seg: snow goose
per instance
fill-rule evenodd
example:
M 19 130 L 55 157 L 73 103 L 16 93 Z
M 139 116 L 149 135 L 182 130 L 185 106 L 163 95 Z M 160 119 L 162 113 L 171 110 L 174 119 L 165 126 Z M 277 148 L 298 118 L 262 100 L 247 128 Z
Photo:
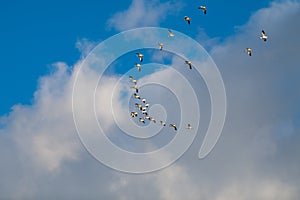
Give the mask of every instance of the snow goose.
M 156 120 L 154 118 L 150 117 L 150 121 L 154 123 L 156 123 Z
M 192 69 L 192 65 L 191 61 L 186 60 L 185 63 L 190 67 L 188 68 Z
M 268 36 L 266 35 L 264 30 L 263 29 L 261 35 L 260 39 L 262 39 L 265 43 L 267 40 Z
M 207 13 L 207 9 L 206 6 L 202 6 L 204 5 L 200 6 L 197 8 L 203 10 L 203 13 L 206 14 Z
M 139 58 L 140 62 L 144 61 L 143 60 L 143 57 L 144 55 L 140 53 L 136 53 L 136 54 Z
M 140 99 L 140 96 L 135 93 L 134 94 L 134 98 L 139 99 Z
M 252 49 L 250 48 L 246 48 L 245 51 L 249 56 L 252 56 Z
M 166 126 L 166 123 L 162 121 L 160 121 L 160 123 L 162 126 Z
M 135 117 L 139 114 L 136 112 L 131 112 L 131 116 L 134 117 Z
M 192 127 L 189 123 L 187 126 L 187 129 L 192 129 Z
M 170 124 L 170 127 L 173 127 L 176 132 L 177 130 L 176 124 Z
M 143 118 L 139 118 L 139 122 L 145 123 L 145 120 Z
M 137 84 L 137 80 L 132 77 L 134 76 L 129 76 L 130 79 L 132 83 Z
M 135 67 L 137 67 L 138 71 L 142 70 L 141 69 L 141 66 L 138 62 L 137 64 L 136 62 Z
M 163 44 L 162 43 L 158 43 L 159 47 L 160 52 L 163 48 Z
M 184 20 L 188 22 L 189 25 L 191 21 L 191 18 L 187 16 L 186 17 L 185 15 Z
M 169 28 L 168 30 L 168 37 L 174 37 L 175 36 L 171 30 Z
M 137 94 L 138 92 L 138 86 L 136 85 L 132 86 L 134 87 L 130 87 L 130 88 L 135 90 Z

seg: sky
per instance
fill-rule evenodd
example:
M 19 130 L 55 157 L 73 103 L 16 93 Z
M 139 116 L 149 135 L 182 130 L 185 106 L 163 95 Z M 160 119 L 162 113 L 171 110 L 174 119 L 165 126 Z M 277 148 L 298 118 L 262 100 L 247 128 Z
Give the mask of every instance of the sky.
M 300 2 L 291 0 L 271 1 L 230 1 L 225 3 L 221 1 L 155 1 L 137 0 L 123 2 L 115 1 L 54 1 L 49 2 L 31 1 L 22 2 L 18 1 L 2 2 L 0 7 L 1 73 L 0 124 L 0 155 L 1 159 L 0 172 L 0 199 L 184 199 L 242 200 L 279 199 L 295 200 L 300 198 L 300 172 L 299 168 L 300 138 L 300 73 L 298 51 L 300 43 L 298 36 L 300 32 Z M 208 90 L 202 78 L 196 74 L 190 74 L 179 65 L 182 61 L 173 54 L 164 53 L 166 60 L 159 55 L 159 51 L 145 51 L 145 55 L 153 55 L 151 59 L 146 57 L 144 62 L 158 62 L 162 64 L 171 65 L 188 79 L 199 100 L 201 119 L 196 138 L 191 146 L 176 162 L 165 168 L 151 173 L 137 174 L 126 173 L 114 170 L 97 161 L 86 149 L 78 136 L 78 127 L 93 130 L 88 120 L 91 115 L 88 90 L 98 79 L 94 71 L 84 71 L 82 77 L 85 81 L 79 93 L 78 117 L 85 122 L 76 126 L 73 119 L 72 100 L 73 85 L 82 65 L 92 49 L 108 38 L 122 31 L 149 26 L 171 29 L 187 35 L 201 44 L 214 61 L 219 70 L 225 85 L 227 100 L 227 111 L 225 124 L 220 138 L 214 149 L 205 159 L 199 160 L 197 156 L 211 115 Z M 142 141 L 136 144 L 132 138 L 122 135 L 121 125 L 125 125 L 127 108 L 115 103 L 124 99 L 120 92 L 126 85 L 126 81 L 117 82 L 123 74 L 134 73 L 141 83 L 149 81 L 164 82 L 170 87 L 183 87 L 169 68 L 144 70 L 139 74 L 133 65 L 123 64 L 131 61 L 130 52 L 112 63 L 101 79 L 96 97 L 97 102 L 101 102 L 95 111 L 110 139 L 116 144 L 129 151 L 147 151 L 166 145 L 173 135 L 170 136 L 170 129 L 163 129 L 158 137 L 153 137 L 150 142 Z M 190 101 L 188 97 L 178 99 L 163 88 L 145 87 L 141 95 L 154 94 L 146 98 L 151 102 L 159 102 L 169 112 L 167 122 L 180 121 L 179 114 L 183 112 L 178 109 L 180 102 Z M 269 39 L 266 43 L 259 39 L 262 28 L 266 31 Z M 203 15 L 197 7 L 202 4 L 207 5 L 207 15 Z M 251 47 L 254 53 L 251 57 L 244 52 L 245 47 Z M 182 18 L 187 15 L 193 18 L 189 26 Z M 115 107 L 111 109 L 111 91 L 113 91 Z M 108 56 L 91 61 L 105 62 Z M 167 160 L 169 156 L 163 155 L 157 159 Z M 114 159 L 114 153 L 107 152 L 107 156 Z M 184 95 L 185 90 L 181 89 L 177 96 Z M 119 114 L 112 116 L 116 109 Z M 169 98 L 162 98 L 163 93 Z M 191 109 L 190 113 L 198 114 Z M 116 124 L 116 116 L 120 124 Z

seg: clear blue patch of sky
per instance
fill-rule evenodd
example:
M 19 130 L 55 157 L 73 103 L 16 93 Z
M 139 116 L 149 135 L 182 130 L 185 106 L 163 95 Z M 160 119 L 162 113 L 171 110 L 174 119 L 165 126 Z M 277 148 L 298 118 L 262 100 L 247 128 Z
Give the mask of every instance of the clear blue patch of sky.
M 13 105 L 20 103 L 25 104 L 29 104 L 33 98 L 34 91 L 36 90 L 38 78 L 43 75 L 48 73 L 50 64 L 59 61 L 63 61 L 70 65 L 74 64 L 80 57 L 79 51 L 75 48 L 75 44 L 78 39 L 87 38 L 92 41 L 101 41 L 118 32 L 114 30 L 109 30 L 106 26 L 107 19 L 117 12 L 127 9 L 131 3 L 128 1 L 124 2 L 115 0 L 106 1 L 92 0 L 82 1 L 78 0 L 68 1 L 57 1 L 59 0 L 46 1 L 28 0 L 30 1 L 13 0 L 11 1 L 3 1 L 0 5 L 0 42 L 1 46 L 0 51 L 1 64 L 0 71 L 0 81 L 2 94 L 0 100 L 0 115 L 8 113 Z M 194 37 L 198 34 L 198 28 L 204 28 L 207 34 L 211 37 L 217 37 L 224 38 L 234 33 L 234 26 L 244 24 L 248 19 L 251 14 L 260 8 L 268 6 L 268 0 L 242 1 L 194 1 L 190 0 L 184 2 L 185 6 L 183 10 L 175 16 L 173 15 L 160 24 L 163 27 L 169 27 L 177 30 Z M 208 12 L 205 17 L 197 7 L 202 4 L 207 5 Z M 184 15 L 190 15 L 193 19 L 192 23 L 189 27 L 183 20 Z

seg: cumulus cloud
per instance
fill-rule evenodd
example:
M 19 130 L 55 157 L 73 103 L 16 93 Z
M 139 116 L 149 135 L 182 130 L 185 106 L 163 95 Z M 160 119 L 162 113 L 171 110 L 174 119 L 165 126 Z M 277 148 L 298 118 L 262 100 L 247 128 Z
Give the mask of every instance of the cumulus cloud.
M 212 199 L 216 200 L 239 199 L 247 200 L 254 199 L 300 199 L 299 168 L 299 131 L 300 71 L 298 63 L 297 51 L 300 40 L 292 40 L 289 38 L 297 38 L 300 33 L 299 27 L 295 26 L 300 20 L 300 4 L 294 1 L 274 2 L 267 8 L 262 9 L 253 14 L 248 23 L 238 28 L 238 33 L 230 37 L 222 43 L 212 48 L 211 53 L 223 76 L 227 90 L 228 104 L 227 120 L 220 140 L 211 154 L 205 160 L 198 160 L 197 155 L 203 136 L 197 136 L 196 140 L 186 154 L 173 165 L 158 172 L 139 175 L 124 174 L 112 170 L 96 162 L 83 148 L 80 142 L 74 125 L 71 105 L 74 79 L 81 63 L 81 60 L 71 68 L 63 63 L 55 63 L 53 73 L 40 79 L 38 87 L 31 105 L 16 105 L 9 115 L 1 118 L 0 141 L 1 173 L 0 188 L 1 197 L 8 199 L 50 199 L 81 198 L 100 199 Z M 110 106 L 108 95 L 116 83 L 118 77 L 107 77 L 99 89 L 98 101 L 104 104 L 97 112 L 107 125 L 107 129 L 117 131 L 112 124 L 113 118 L 109 115 L 105 115 Z M 151 3 L 134 1 L 130 8 L 125 14 L 132 13 L 131 7 L 149 9 L 158 5 Z M 269 41 L 265 43 L 259 39 L 260 30 L 264 28 L 269 36 Z M 87 73 L 86 82 L 87 86 L 95 82 L 95 76 Z M 249 46 L 254 50 L 251 58 L 242 51 Z M 156 11 L 154 19 L 145 17 L 147 22 L 153 23 L 162 11 Z M 118 29 L 125 28 L 113 20 L 109 22 Z M 135 23 L 126 25 L 126 27 L 140 25 Z M 286 33 L 290 33 L 290 37 L 286 37 Z M 87 98 L 82 93 L 82 99 Z
M 11 134 L 20 149 L 20 154 L 24 154 L 22 159 L 28 159 L 36 163 L 40 168 L 44 168 L 53 171 L 57 170 L 60 166 L 63 160 L 75 160 L 78 158 L 76 152 L 79 148 L 76 139 L 74 139 L 72 135 L 74 131 L 73 122 L 71 118 L 72 115 L 70 107 L 70 103 L 71 86 L 69 81 L 70 77 L 70 74 L 66 65 L 62 63 L 54 64 L 55 72 L 48 76 L 41 78 L 39 82 L 39 87 L 34 96 L 34 104 L 31 106 L 19 105 L 15 105 L 7 119 L 5 130 Z
M 78 39 L 76 42 L 75 47 L 81 52 L 82 56 L 82 57 L 86 57 L 88 54 L 97 44 L 98 43 L 94 42 L 91 41 L 86 38 L 81 38 L 83 39 Z
M 164 20 L 168 14 L 176 13 L 183 5 L 177 1 L 170 1 L 162 3 L 157 0 L 153 1 L 139 0 L 132 0 L 131 4 L 127 10 L 117 13 L 109 19 L 107 23 L 109 27 L 113 28 L 119 31 L 122 31 L 127 29 L 145 26 L 156 26 L 160 24 Z

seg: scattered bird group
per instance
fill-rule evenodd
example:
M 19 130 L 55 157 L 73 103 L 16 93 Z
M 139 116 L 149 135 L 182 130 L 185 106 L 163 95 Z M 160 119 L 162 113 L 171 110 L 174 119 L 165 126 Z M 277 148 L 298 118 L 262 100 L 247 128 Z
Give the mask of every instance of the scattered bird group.
M 147 109 L 149 108 L 150 104 L 146 102 L 146 98 L 142 98 L 137 94 L 139 93 L 139 89 L 137 85 L 137 80 L 132 77 L 134 76 L 129 76 L 130 81 L 135 85 L 129 87 L 135 91 L 133 94 L 134 99 L 138 100 L 139 101 L 135 103 L 135 106 L 137 110 L 131 112 L 131 117 L 136 118 L 134 117 L 138 118 L 138 122 L 145 124 L 145 121 L 148 120 L 149 122 L 156 123 L 156 120 L 152 117 L 148 115 Z M 138 70 L 140 73 L 141 69 L 141 64 L 143 61 L 144 56 L 141 52 L 136 52 L 136 55 L 139 59 L 140 63 L 136 63 L 135 66 Z M 260 38 L 261 39 L 265 42 L 266 42 L 268 37 L 266 34 L 264 30 L 262 30 Z M 197 8 L 203 11 L 203 14 L 207 14 L 207 10 L 206 6 L 202 5 Z M 175 35 L 170 28 L 169 30 L 168 28 L 168 37 L 172 39 Z M 191 23 L 191 19 L 193 18 L 186 16 L 184 16 L 184 20 L 190 25 Z M 252 56 L 252 49 L 248 47 L 244 51 L 250 56 Z M 185 60 L 185 64 L 188 65 L 188 66 L 191 71 L 192 67 L 192 62 L 188 60 Z M 175 123 L 171 123 L 168 125 L 176 131 L 177 131 L 177 127 Z M 158 46 L 160 51 L 162 51 L 164 46 L 162 42 L 158 42 Z M 161 120 L 160 121 L 160 125 L 165 127 L 167 123 Z M 192 129 L 192 128 L 191 124 L 187 124 L 186 130 L 187 129 Z M 138 115 L 140 111 L 141 115 Z
M 137 81 L 133 76 L 129 76 L 130 81 L 134 84 L 134 85 L 129 88 L 136 90 L 133 94 L 134 99 L 140 100 L 137 102 L 135 104 L 136 109 L 141 112 L 142 116 L 138 118 L 138 122 L 145 124 L 145 120 L 149 120 L 151 122 L 156 123 L 156 120 L 152 117 L 148 115 L 147 110 L 149 108 L 150 104 L 146 102 L 146 98 L 142 98 L 138 95 L 139 89 L 137 85 Z M 143 62 L 144 55 L 142 53 L 136 52 L 136 55 L 139 59 L 140 63 L 136 63 L 135 66 L 138 70 L 140 73 L 141 69 L 141 64 L 139 64 Z M 132 118 L 138 117 L 138 114 L 139 115 L 137 111 L 133 111 L 130 113 Z M 170 38 L 175 36 L 172 31 L 173 30 L 168 29 L 168 35 Z M 192 65 L 191 61 L 186 60 L 185 63 L 190 67 L 188 68 L 192 69 Z M 177 131 L 177 127 L 175 123 L 170 123 L 170 127 L 174 128 L 175 131 Z M 163 44 L 159 42 L 158 44 L 160 52 L 161 51 L 163 50 Z M 190 25 L 190 21 L 192 19 L 186 16 L 185 19 Z M 166 122 L 165 122 L 161 120 L 160 121 L 161 126 L 166 126 Z M 191 125 L 189 124 L 188 123 L 187 128 L 187 129 L 191 129 Z
M 265 32 L 266 31 L 262 30 L 260 38 L 261 39 L 265 42 L 266 42 L 268 37 Z M 202 5 L 197 8 L 201 10 L 202 10 L 205 15 L 207 14 L 207 7 L 204 5 Z M 188 16 L 184 16 L 184 20 L 190 25 L 191 24 L 191 20 L 192 18 Z M 250 56 L 252 56 L 252 52 L 251 47 L 250 49 L 249 47 L 245 49 L 245 52 Z M 187 61 L 186 60 L 186 64 L 188 64 L 190 68 L 191 70 L 192 68 L 191 62 Z M 169 37 L 173 37 L 174 35 L 171 31 L 170 29 L 169 31 Z
M 138 81 L 132 76 L 129 76 L 130 81 L 135 85 L 129 87 L 132 89 L 134 89 L 133 98 L 139 101 L 135 103 L 135 106 L 137 110 L 131 112 L 130 114 L 132 118 L 138 117 L 138 122 L 145 124 L 147 120 L 153 123 L 156 123 L 156 120 L 148 114 L 147 109 L 148 109 L 150 105 L 146 100 L 145 98 L 141 98 L 141 97 L 142 96 L 138 95 L 139 91 L 137 84 Z M 139 59 L 140 63 L 136 63 L 135 66 L 136 68 L 137 66 L 138 71 L 141 71 L 141 64 L 139 64 L 143 62 L 143 57 L 145 56 L 141 53 L 137 52 L 136 55 Z M 170 127 L 174 128 L 175 131 L 177 131 L 177 128 L 175 123 L 171 123 L 170 126 Z M 159 49 L 161 52 L 163 48 L 163 44 L 162 43 L 158 43 L 159 47 Z M 171 30 L 168 30 L 169 34 L 169 37 L 174 37 L 174 35 Z M 192 65 L 190 61 L 186 61 L 186 64 L 189 65 L 190 69 L 192 69 Z M 166 122 L 165 122 L 161 120 L 160 121 L 161 126 L 166 126 Z M 188 129 L 190 129 L 191 125 L 189 124 L 187 125 Z M 138 110 L 141 114 L 140 117 L 138 112 Z
M 265 32 L 266 31 L 262 30 L 260 38 L 261 39 L 265 42 L 266 42 L 268 37 Z M 252 49 L 248 47 L 245 49 L 245 52 L 250 56 L 252 56 Z
M 147 111 L 150 105 L 145 98 L 141 98 L 141 97 L 138 93 L 137 81 L 133 76 L 129 76 L 130 81 L 135 84 L 129 88 L 131 88 L 135 89 L 135 93 L 133 93 L 133 98 L 138 100 L 139 101 L 135 103 L 136 110 L 130 112 L 131 117 L 134 118 L 138 118 L 138 122 L 145 124 L 147 119 L 149 122 L 156 123 L 156 121 L 153 117 L 149 116 L 148 112 Z M 175 123 L 170 123 L 170 127 L 174 128 L 175 131 L 177 131 L 177 127 Z M 160 120 L 160 125 L 162 126 L 166 126 L 166 122 Z M 189 123 L 187 126 L 187 129 L 191 129 L 191 125 Z M 139 116 L 139 111 L 142 114 L 140 115 Z

